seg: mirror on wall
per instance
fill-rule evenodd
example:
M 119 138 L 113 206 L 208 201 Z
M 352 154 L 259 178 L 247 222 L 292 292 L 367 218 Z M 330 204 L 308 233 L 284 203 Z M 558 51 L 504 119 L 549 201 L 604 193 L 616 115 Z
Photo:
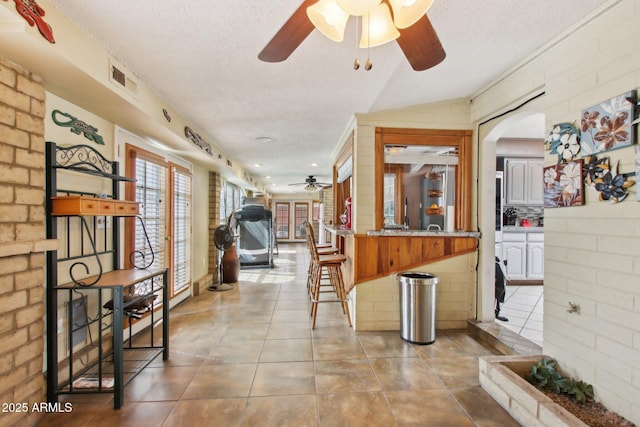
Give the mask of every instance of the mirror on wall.
M 384 165 L 383 192 L 384 228 L 390 229 L 429 230 L 454 230 L 456 171 L 458 164 L 458 146 L 404 145 L 384 144 Z

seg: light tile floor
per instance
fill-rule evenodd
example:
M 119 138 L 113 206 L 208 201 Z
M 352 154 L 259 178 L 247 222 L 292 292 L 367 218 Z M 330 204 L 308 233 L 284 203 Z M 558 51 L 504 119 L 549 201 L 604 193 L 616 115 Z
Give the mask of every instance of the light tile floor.
M 541 347 L 543 340 L 543 285 L 526 285 L 524 286 L 506 286 L 505 302 L 501 307 L 500 315 L 506 317 L 508 321 L 504 321 L 496 320 L 497 323 Z
M 478 385 L 478 357 L 496 353 L 465 332 L 439 333 L 434 344 L 423 346 L 405 343 L 396 332 L 354 332 L 337 304 L 320 305 L 316 329 L 311 329 L 305 281 L 308 259 L 305 245 L 280 245 L 275 268 L 243 270 L 233 290 L 219 293 L 207 292 L 182 304 L 171 312 L 170 357 L 168 361 L 157 360 L 138 375 L 125 389 L 125 404 L 120 410 L 113 410 L 111 395 L 65 396 L 61 399 L 74 403 L 72 413 L 47 414 L 38 425 L 43 426 L 200 426 L 368 426 L 515 426 L 519 425 Z

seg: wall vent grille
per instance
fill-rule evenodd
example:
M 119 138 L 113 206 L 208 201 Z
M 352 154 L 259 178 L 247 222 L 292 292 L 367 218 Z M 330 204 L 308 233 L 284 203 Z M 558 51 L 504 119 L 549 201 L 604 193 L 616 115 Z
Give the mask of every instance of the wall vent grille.
M 125 90 L 129 94 L 137 98 L 138 88 L 138 84 L 137 80 L 129 72 L 125 71 L 124 72 L 125 68 L 121 65 L 112 60 L 110 64 L 109 80 L 117 86 Z

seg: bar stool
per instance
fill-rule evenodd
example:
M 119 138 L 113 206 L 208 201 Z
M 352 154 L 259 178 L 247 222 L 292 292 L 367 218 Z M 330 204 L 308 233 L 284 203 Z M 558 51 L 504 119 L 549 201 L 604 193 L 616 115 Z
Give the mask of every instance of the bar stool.
M 345 256 L 341 254 L 334 254 L 320 255 L 316 246 L 313 230 L 309 223 L 306 221 L 304 225 L 307 233 L 307 240 L 309 247 L 311 256 L 309 277 L 308 282 L 311 305 L 312 329 L 315 328 L 316 320 L 317 316 L 318 304 L 332 302 L 341 304 L 342 311 L 346 315 L 349 325 L 352 326 L 348 305 L 348 297 L 345 290 L 341 267 L 346 260 Z M 320 298 L 323 274 L 323 270 L 327 272 L 330 287 L 335 294 L 335 298 Z
M 315 234 L 311 225 L 308 221 L 303 221 L 303 227 L 305 228 L 305 232 L 307 241 L 307 246 L 310 252 L 311 250 L 311 244 L 309 239 L 311 238 L 315 244 L 318 255 L 327 255 L 336 254 L 340 251 L 338 248 L 333 246 L 330 244 L 319 244 L 315 243 Z M 309 293 L 311 290 L 311 283 L 310 279 L 312 276 L 312 261 L 310 260 L 308 268 L 307 283 L 307 289 Z

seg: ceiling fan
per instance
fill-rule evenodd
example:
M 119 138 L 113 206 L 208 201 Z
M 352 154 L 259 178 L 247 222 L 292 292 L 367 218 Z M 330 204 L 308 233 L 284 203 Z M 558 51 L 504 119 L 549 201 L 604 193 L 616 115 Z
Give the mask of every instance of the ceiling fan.
M 402 21 L 402 8 L 408 9 L 412 7 L 414 3 L 422 3 L 425 11 L 434 0 L 411 1 L 403 0 L 305 0 L 275 35 L 257 57 L 261 60 L 267 62 L 281 62 L 287 59 L 316 27 L 311 19 L 313 15 L 313 9 L 328 4 L 332 9 L 344 7 L 343 4 L 353 3 L 357 5 L 364 3 L 368 3 L 390 15 L 399 35 L 396 40 L 410 64 L 415 71 L 421 71 L 431 68 L 444 60 L 446 54 L 434 29 L 426 13 L 419 14 L 412 25 Z M 341 28 L 342 33 L 333 37 L 322 30 L 325 35 L 335 41 L 341 41 L 348 13 Z M 374 16 L 364 12 L 363 17 L 363 38 L 360 45 L 362 47 L 365 29 L 365 17 Z
M 310 174 L 305 180 L 305 182 L 301 183 L 293 183 L 288 186 L 305 186 L 304 190 L 309 192 L 318 191 L 331 186 L 333 184 L 317 182 L 316 178 Z

